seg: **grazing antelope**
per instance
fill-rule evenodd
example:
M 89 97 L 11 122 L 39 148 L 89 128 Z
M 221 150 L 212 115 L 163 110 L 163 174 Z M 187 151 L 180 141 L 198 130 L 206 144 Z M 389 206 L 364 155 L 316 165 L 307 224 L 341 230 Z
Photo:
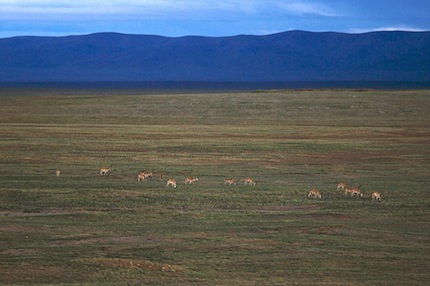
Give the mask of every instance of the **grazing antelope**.
M 57 169 L 55 174 L 56 174 L 57 177 L 59 177 L 61 172 L 59 169 Z
M 256 182 L 251 178 L 246 178 L 244 181 L 244 185 L 250 185 L 255 186 L 256 184 Z
M 319 190 L 314 188 L 310 190 L 309 190 L 308 194 L 308 198 L 310 198 L 312 195 L 314 198 L 318 198 L 321 199 L 321 194 Z
M 345 188 L 344 191 L 344 196 L 351 195 L 351 197 L 354 189 L 352 188 Z
M 346 187 L 346 184 L 344 182 L 340 182 L 339 184 L 338 182 L 337 189 L 339 191 L 344 191 Z
M 190 185 L 194 182 L 198 181 L 198 178 L 194 177 L 189 177 L 187 178 L 186 178 L 184 182 L 186 183 L 184 184 L 188 184 Z
M 373 200 L 380 202 L 381 202 L 381 196 L 379 192 L 373 192 L 371 196 L 373 202 Z
M 163 181 L 165 176 L 165 174 L 164 173 L 160 173 L 160 181 Z
M 357 188 L 353 188 L 352 190 L 351 197 L 357 196 L 358 197 L 363 197 L 364 195 L 361 191 L 361 190 Z
M 234 179 L 230 178 L 229 179 L 225 179 L 224 182 L 225 186 L 226 185 L 228 184 L 229 186 L 234 185 L 238 184 L 237 183 Z
M 176 188 L 177 187 L 176 180 L 173 179 L 169 179 L 167 182 L 166 187 L 170 187 L 169 186 Z
M 137 175 L 137 181 L 143 181 L 141 180 L 147 181 L 148 179 L 148 178 L 152 177 L 152 172 L 143 172 Z
M 105 175 L 110 171 L 111 167 L 107 168 L 101 168 L 100 171 L 100 175 Z

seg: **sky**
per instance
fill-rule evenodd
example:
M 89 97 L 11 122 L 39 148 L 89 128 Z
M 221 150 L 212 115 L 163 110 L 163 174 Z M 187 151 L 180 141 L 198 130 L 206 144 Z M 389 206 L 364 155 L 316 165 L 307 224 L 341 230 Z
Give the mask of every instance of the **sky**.
M 220 37 L 243 34 L 250 35 L 264 35 L 293 30 L 301 30 L 317 32 L 331 31 L 349 33 L 359 33 L 388 30 L 421 31 L 430 31 L 430 0 L 76 0 L 72 1 L 28 0 L 0 0 L 0 38 L 26 35 L 53 36 L 81 35 L 102 32 L 114 32 L 130 34 L 145 34 L 177 37 L 190 35 Z

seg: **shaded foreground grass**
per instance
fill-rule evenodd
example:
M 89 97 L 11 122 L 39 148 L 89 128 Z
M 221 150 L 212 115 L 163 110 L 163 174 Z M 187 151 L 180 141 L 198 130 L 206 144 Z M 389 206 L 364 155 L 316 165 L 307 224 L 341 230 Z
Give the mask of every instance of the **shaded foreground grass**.
M 17 91 L 0 96 L 0 285 L 42 284 L 85 285 L 408 285 L 426 285 L 430 279 L 430 198 L 428 189 L 430 170 L 430 91 L 364 91 L 342 90 L 280 91 L 252 93 L 162 95 L 67 94 L 59 95 L 57 90 L 39 96 L 21 95 Z M 136 175 L 143 170 L 161 173 L 178 181 L 178 188 L 172 189 L 155 177 L 146 182 L 137 182 Z M 345 197 L 335 189 L 339 180 L 361 188 L 365 194 L 364 199 Z M 257 186 L 227 186 L 222 183 L 228 176 L 239 180 L 250 176 L 257 181 Z M 307 190 L 312 187 L 320 188 L 323 200 L 307 199 Z M 371 202 L 370 195 L 374 190 L 382 193 L 383 203 Z M 190 186 L 183 184 L 183 178 L 196 175 L 200 181 Z M 98 174 L 99 167 L 113 168 L 105 177 Z M 61 169 L 61 177 L 54 177 L 56 168 Z

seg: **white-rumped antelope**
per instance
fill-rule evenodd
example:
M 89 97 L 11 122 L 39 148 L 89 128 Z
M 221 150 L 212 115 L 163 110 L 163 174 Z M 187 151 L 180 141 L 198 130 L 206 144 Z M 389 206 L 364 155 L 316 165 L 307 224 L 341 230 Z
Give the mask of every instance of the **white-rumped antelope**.
M 249 177 L 244 180 L 244 185 L 248 185 L 252 186 L 250 185 L 255 186 L 256 184 L 256 182 L 251 178 Z
M 344 196 L 351 195 L 352 195 L 354 189 L 352 188 L 346 187 L 344 190 Z
M 137 175 L 137 181 L 142 181 L 142 180 L 146 181 L 150 178 L 152 177 L 152 172 L 143 172 Z
M 361 191 L 361 190 L 357 188 L 353 188 L 351 193 L 351 197 L 358 196 L 356 197 L 361 197 L 361 199 L 364 195 Z
M 380 202 L 381 202 L 381 194 L 378 192 L 373 192 L 371 196 L 373 202 L 373 200 Z
M 187 178 L 186 178 L 184 182 L 185 182 L 185 184 L 191 185 L 193 183 L 199 180 L 197 179 L 199 178 L 193 177 L 189 177 Z
M 170 187 L 169 186 L 176 188 L 177 187 L 176 180 L 173 179 L 169 179 L 167 182 L 166 187 Z
M 314 188 L 310 190 L 309 190 L 308 194 L 308 198 L 312 197 L 321 199 L 321 194 L 319 190 Z
M 346 184 L 344 182 L 340 182 L 339 184 L 338 182 L 337 189 L 339 191 L 344 191 L 346 187 Z
M 237 181 L 231 178 L 226 179 L 224 180 L 224 184 L 226 185 L 228 184 L 229 186 L 234 185 L 238 184 L 237 183 Z
M 111 167 L 107 168 L 100 168 L 100 175 L 105 175 L 110 171 Z

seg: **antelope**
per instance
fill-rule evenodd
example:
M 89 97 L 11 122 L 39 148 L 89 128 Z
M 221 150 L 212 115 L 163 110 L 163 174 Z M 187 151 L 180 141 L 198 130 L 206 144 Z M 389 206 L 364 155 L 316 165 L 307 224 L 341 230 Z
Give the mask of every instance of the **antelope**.
M 137 175 L 137 181 L 143 181 L 141 180 L 147 181 L 148 179 L 148 178 L 152 177 L 152 172 L 143 172 Z
M 165 176 L 165 174 L 164 173 L 160 173 L 160 181 L 163 181 Z
M 169 186 L 176 188 L 177 186 L 176 181 L 173 179 L 169 179 L 167 182 L 166 187 L 170 187 Z
M 314 198 L 318 198 L 321 199 L 321 194 L 319 190 L 314 188 L 310 190 L 309 190 L 308 194 L 308 198 L 310 198 L 312 195 Z
M 352 197 L 352 194 L 354 190 L 353 188 L 345 188 L 344 191 L 344 196 L 346 196 L 350 194 Z
M 256 182 L 251 178 L 246 178 L 244 181 L 244 185 L 250 185 L 255 186 L 256 184 Z
M 357 188 L 353 188 L 351 193 L 351 197 L 357 196 L 358 197 L 363 197 L 364 195 L 361 191 L 361 190 Z
M 344 191 L 346 187 L 346 184 L 344 182 L 340 182 L 339 184 L 338 182 L 337 188 L 338 192 L 340 189 L 340 191 Z
M 61 172 L 59 169 L 57 169 L 55 174 L 56 174 L 57 177 L 59 177 Z
M 238 184 L 237 183 L 234 179 L 230 178 L 229 179 L 225 179 L 224 182 L 225 185 L 229 184 L 227 185 L 231 186 L 232 184 L 234 185 Z
M 185 184 L 189 184 L 190 185 L 194 182 L 198 181 L 198 178 L 194 177 L 189 177 L 185 179 Z
M 381 196 L 379 192 L 373 192 L 371 196 L 373 202 L 373 200 L 380 202 L 381 202 Z
M 111 167 L 107 168 L 101 168 L 100 171 L 100 175 L 105 175 L 110 171 Z

